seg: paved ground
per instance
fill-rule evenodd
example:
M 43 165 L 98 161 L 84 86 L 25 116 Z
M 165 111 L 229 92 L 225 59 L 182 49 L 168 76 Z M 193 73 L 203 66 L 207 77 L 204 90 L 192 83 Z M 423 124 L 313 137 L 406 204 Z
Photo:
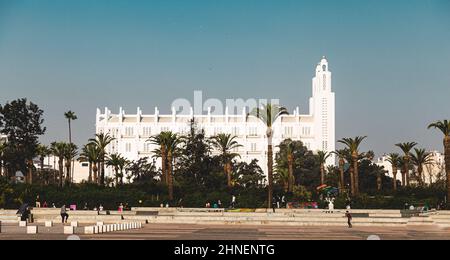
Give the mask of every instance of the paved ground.
M 376 235 L 385 240 L 450 240 L 450 228 L 440 228 L 431 226 L 423 227 L 409 227 L 405 228 L 381 227 L 357 227 L 350 229 L 343 227 L 293 227 L 263 226 L 259 227 L 253 226 L 215 226 L 193 225 L 169 225 L 154 224 L 146 225 L 143 229 L 104 234 L 100 235 L 80 236 L 82 240 L 193 240 L 365 240 L 372 235 Z M 23 229 L 15 229 L 13 234 L 11 228 L 9 232 L 4 232 L 0 234 L 0 240 L 9 239 L 28 239 L 51 240 L 63 240 L 67 239 L 67 235 L 62 235 L 54 231 L 36 235 L 26 235 Z

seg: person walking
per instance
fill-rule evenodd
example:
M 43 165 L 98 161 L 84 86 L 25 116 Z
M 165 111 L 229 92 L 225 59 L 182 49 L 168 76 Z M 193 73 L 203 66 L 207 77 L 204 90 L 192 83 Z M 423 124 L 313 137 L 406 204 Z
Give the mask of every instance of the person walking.
M 63 205 L 61 208 L 60 214 L 61 214 L 62 221 L 63 225 L 65 223 L 67 223 L 69 216 L 67 212 L 66 205 Z
M 36 198 L 36 202 L 35 205 L 36 203 L 36 208 L 41 208 L 40 196 L 38 194 Z
M 233 195 L 232 197 L 231 208 L 234 209 L 236 205 L 236 197 Z
M 276 213 L 276 209 L 277 205 L 278 201 L 277 203 L 277 198 L 274 196 L 272 200 L 272 205 L 273 213 Z
M 346 216 L 348 220 L 348 224 L 349 228 L 352 228 L 353 227 L 352 222 L 352 218 L 353 218 L 350 212 L 348 210 L 346 213 Z

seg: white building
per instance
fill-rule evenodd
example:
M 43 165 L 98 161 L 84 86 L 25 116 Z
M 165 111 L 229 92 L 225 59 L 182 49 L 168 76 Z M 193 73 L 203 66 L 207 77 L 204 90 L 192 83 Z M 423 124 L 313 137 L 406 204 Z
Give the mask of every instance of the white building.
M 424 183 L 429 184 L 434 183 L 440 179 L 445 178 L 445 159 L 444 155 L 440 152 L 436 151 L 429 152 L 432 154 L 431 159 L 432 163 L 424 166 L 423 173 Z M 377 160 L 376 164 L 379 166 L 383 166 L 386 171 L 388 171 L 388 176 L 392 178 L 393 177 L 392 166 L 388 159 L 388 155 L 385 155 Z M 402 181 L 401 169 L 398 168 L 397 176 L 397 180 Z M 409 174 L 414 174 L 411 170 Z
M 249 162 L 257 158 L 263 170 L 267 173 L 267 148 L 266 127 L 257 118 L 247 117 L 248 109 L 244 109 L 241 115 L 229 114 L 226 107 L 224 115 L 212 115 L 209 108 L 207 114 L 194 115 L 192 108 L 190 115 L 181 115 L 176 113 L 174 107 L 170 115 L 161 115 L 156 107 L 154 114 L 146 115 L 138 108 L 136 114 L 127 114 L 121 107 L 118 114 L 112 114 L 110 110 L 106 107 L 103 113 L 97 108 L 96 121 L 96 133 L 108 133 L 116 139 L 108 148 L 108 153 L 118 153 L 130 160 L 137 160 L 144 157 L 152 157 L 152 151 L 157 148 L 146 141 L 151 137 L 165 131 L 170 131 L 178 133 L 187 133 L 189 129 L 189 121 L 194 117 L 198 128 L 204 129 L 208 138 L 221 133 L 229 133 L 238 137 L 238 142 L 244 146 L 235 151 L 241 155 L 241 160 Z M 330 152 L 335 150 L 335 95 L 332 91 L 332 81 L 327 59 L 324 57 L 316 67 L 315 76 L 312 81 L 312 96 L 309 103 L 309 115 L 300 115 L 298 107 L 291 115 L 282 116 L 274 125 L 274 137 L 273 142 L 275 146 L 285 139 L 300 140 L 311 150 L 316 151 L 321 150 Z M 328 164 L 335 164 L 335 157 L 329 159 Z M 109 168 L 107 174 L 113 174 Z

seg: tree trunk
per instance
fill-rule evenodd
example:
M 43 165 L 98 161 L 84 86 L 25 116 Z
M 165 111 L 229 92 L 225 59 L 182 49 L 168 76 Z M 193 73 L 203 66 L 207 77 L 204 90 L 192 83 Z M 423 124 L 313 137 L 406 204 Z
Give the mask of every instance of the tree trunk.
M 402 175 L 402 186 L 405 187 L 406 187 L 406 176 L 405 167 L 402 167 L 401 173 Z
M 288 182 L 288 190 L 286 190 L 290 193 L 293 192 L 294 180 L 294 176 L 293 171 L 294 173 L 293 167 L 293 163 L 294 159 L 292 153 L 291 153 L 289 154 L 288 155 L 288 173 L 289 177 Z
M 323 163 L 322 162 L 320 166 L 321 180 L 321 185 L 324 185 L 325 183 L 325 167 Z
M 27 161 L 28 171 L 28 184 L 33 184 L 33 160 L 29 160 Z
M 66 162 L 66 183 L 69 184 L 71 179 L 71 173 L 70 175 L 71 166 L 71 162 L 72 161 L 68 160 Z
M 232 174 L 231 162 L 226 162 L 226 163 L 224 167 L 225 172 L 227 176 L 227 182 L 228 188 L 232 189 L 232 179 L 231 172 Z
M 419 185 L 422 186 L 424 185 L 423 176 L 423 166 L 421 165 L 419 165 L 417 170 L 418 172 L 418 177 Z
M 174 195 L 173 178 L 173 174 L 172 172 L 173 168 L 172 164 L 173 159 L 172 152 L 169 151 L 168 154 L 168 159 L 167 157 L 168 163 L 167 176 L 168 182 L 169 200 L 172 201 L 174 200 Z
M 354 183 L 355 195 L 358 196 L 359 194 L 359 180 L 358 163 L 358 155 L 355 151 L 352 156 L 353 158 L 354 176 Z
M 100 163 L 100 185 L 104 186 L 105 184 L 105 160 L 104 155 Z
M 63 160 L 62 158 L 59 158 L 58 164 L 59 166 L 59 186 L 62 187 L 63 187 L 63 176 L 64 178 L 63 173 L 64 169 Z
M 269 141 L 268 148 L 268 155 L 267 153 L 268 159 L 268 208 L 270 208 L 272 204 L 273 192 L 273 154 L 272 137 L 268 137 Z
M 90 161 L 89 166 L 89 172 L 88 183 L 92 183 L 92 167 L 93 169 L 92 164 Z
M 381 173 L 378 173 L 377 176 L 377 190 L 380 191 L 382 190 L 382 182 Z
M 392 168 L 393 172 L 393 190 L 396 191 L 397 191 L 397 174 L 398 170 L 397 167 L 394 167 Z
M 409 187 L 410 185 L 410 178 L 409 174 L 410 176 L 409 170 L 410 172 L 409 161 L 409 156 L 405 156 L 405 174 L 406 186 Z
M 341 191 L 345 189 L 345 171 L 344 166 L 345 168 L 345 163 L 343 159 L 340 159 L 339 164 L 340 180 L 340 187 Z
M 97 162 L 94 162 L 92 167 L 93 169 L 93 175 L 94 183 L 98 185 L 99 184 L 98 179 L 98 166 Z
M 445 167 L 447 183 L 447 200 L 448 208 L 450 208 L 450 136 L 446 136 L 444 140 L 445 159 Z
M 355 196 L 356 195 L 355 188 L 355 179 L 354 172 L 353 161 L 351 166 L 350 164 L 350 170 L 349 168 L 350 176 L 350 189 L 352 196 Z
M 163 178 L 162 181 L 166 183 L 167 186 L 168 184 L 168 174 L 166 166 L 167 166 L 166 150 L 165 145 L 161 145 L 161 162 L 162 178 Z

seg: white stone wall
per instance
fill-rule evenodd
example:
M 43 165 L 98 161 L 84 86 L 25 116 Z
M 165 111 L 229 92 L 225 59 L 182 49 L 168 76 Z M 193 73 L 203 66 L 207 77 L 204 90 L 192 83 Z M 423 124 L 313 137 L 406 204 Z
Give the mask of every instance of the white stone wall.
M 152 151 L 157 148 L 146 141 L 151 137 L 163 131 L 170 131 L 181 134 L 189 132 L 189 121 L 194 117 L 198 128 L 204 129 L 208 138 L 221 133 L 228 133 L 238 136 L 237 141 L 244 146 L 234 152 L 241 154 L 241 160 L 249 162 L 256 158 L 265 172 L 267 172 L 267 147 L 266 128 L 263 123 L 253 117 L 247 118 L 245 108 L 241 115 L 228 114 L 228 107 L 224 116 L 217 116 L 210 113 L 203 115 L 178 115 L 174 112 L 170 115 L 161 115 L 157 107 L 152 115 L 145 115 L 139 107 L 135 114 L 127 114 L 121 107 L 118 114 L 114 114 L 107 108 L 102 112 L 98 108 L 96 118 L 96 133 L 108 133 L 116 139 L 108 148 L 108 153 L 118 153 L 130 160 L 135 160 L 145 157 L 152 157 Z M 317 66 L 315 76 L 313 80 L 313 95 L 310 101 L 310 114 L 300 116 L 298 108 L 290 115 L 281 117 L 274 125 L 274 152 L 278 151 L 276 146 L 285 139 L 300 140 L 312 151 L 324 150 L 330 152 L 335 150 L 335 97 L 331 87 L 331 76 L 325 56 Z M 329 159 L 328 164 L 335 164 L 335 157 Z M 108 169 L 106 174 L 112 174 L 112 170 Z

